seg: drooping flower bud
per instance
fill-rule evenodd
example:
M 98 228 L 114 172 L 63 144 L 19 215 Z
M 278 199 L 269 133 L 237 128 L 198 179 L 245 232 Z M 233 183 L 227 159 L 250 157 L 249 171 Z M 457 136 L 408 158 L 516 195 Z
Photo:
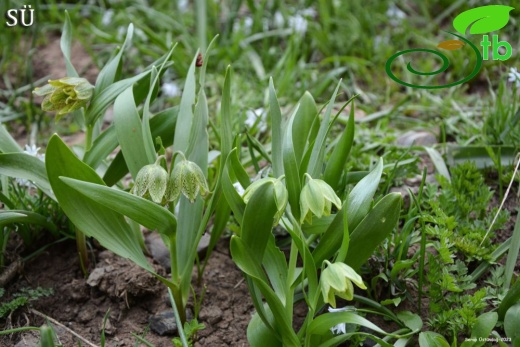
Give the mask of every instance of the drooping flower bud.
M 266 177 L 258 180 L 249 185 L 245 191 L 242 198 L 246 204 L 250 199 L 253 195 L 256 190 L 265 183 L 269 182 L 273 183 L 275 191 L 275 202 L 277 207 L 277 211 L 274 217 L 274 225 L 277 225 L 280 219 L 285 211 L 286 206 L 288 202 L 288 192 L 285 186 L 281 180 L 283 176 L 277 179 L 270 177 Z
M 341 209 L 341 201 L 332 188 L 324 181 L 320 179 L 314 179 L 307 174 L 308 181 L 302 189 L 300 196 L 301 220 L 300 222 L 307 221 L 308 223 L 312 223 L 312 213 L 319 218 L 323 216 L 327 216 L 331 214 L 332 204 L 333 204 L 339 209 Z
M 168 173 L 162 166 L 155 162 L 154 164 L 146 165 L 138 172 L 132 192 L 136 195 L 143 197 L 150 197 L 156 203 L 161 203 L 162 201 L 168 186 Z
M 194 162 L 187 160 L 181 160 L 174 168 L 170 179 L 166 199 L 169 201 L 174 201 L 179 197 L 181 193 L 192 203 L 194 203 L 197 195 L 205 196 L 209 191 L 208 185 L 205 177 L 199 166 Z
M 323 298 L 325 303 L 329 303 L 332 307 L 336 308 L 335 294 L 336 295 L 346 300 L 352 300 L 353 298 L 354 290 L 353 283 L 362 289 L 367 289 L 363 282 L 361 277 L 349 266 L 341 262 L 339 262 L 332 264 L 325 260 L 327 266 L 321 275 L 320 281 Z
M 49 80 L 47 84 L 40 88 L 36 88 L 33 92 L 35 95 L 44 96 L 42 103 L 42 109 L 45 111 L 57 111 L 57 121 L 63 115 L 74 111 L 82 107 L 85 107 L 93 95 L 94 86 L 91 85 L 86 79 L 77 77 L 67 77 L 57 80 Z

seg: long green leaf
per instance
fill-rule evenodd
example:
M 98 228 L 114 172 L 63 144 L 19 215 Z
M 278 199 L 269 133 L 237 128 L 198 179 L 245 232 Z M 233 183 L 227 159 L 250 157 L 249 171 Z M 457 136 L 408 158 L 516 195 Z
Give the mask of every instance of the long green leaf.
M 4 154 L 0 154 L 0 174 L 11 177 L 26 179 L 32 182 L 47 195 L 52 198 L 55 199 L 54 195 L 51 189 L 45 168 L 45 164 L 37 158 L 31 155 L 24 153 L 8 153 Z
M 22 148 L 21 148 L 11 136 L 3 124 L 0 124 L 0 152 L 5 153 L 10 153 L 23 152 Z
M 269 182 L 259 187 L 253 194 L 246 206 L 241 226 L 241 238 L 246 245 L 254 250 L 254 254 L 250 254 L 252 258 L 261 263 L 264 256 L 265 249 L 272 229 L 274 216 L 277 210 L 274 187 L 272 183 Z
M 307 145 L 308 138 L 312 137 L 311 131 L 314 121 L 317 117 L 317 107 L 313 97 L 309 92 L 305 92 L 298 102 L 300 106 L 295 114 L 295 120 L 292 127 L 292 133 L 295 155 L 298 165 L 300 165 L 302 159 Z
M 427 332 L 421 332 L 419 335 L 419 346 L 422 347 L 450 347 L 449 343 L 446 340 L 443 336 L 437 333 L 429 331 L 425 331 Z
M 352 232 L 366 215 L 370 209 L 371 203 L 382 174 L 383 164 L 382 158 L 373 170 L 361 180 L 358 183 L 352 190 L 349 195 L 347 201 L 344 202 L 342 209 L 338 212 L 320 241 L 313 253 L 316 264 L 321 264 L 322 261 L 332 256 L 337 250 L 343 238 L 343 214 L 346 210 L 348 222 L 348 229 Z
M 76 226 L 87 235 L 96 238 L 104 247 L 125 258 L 129 258 L 138 265 L 153 273 L 153 270 L 143 254 L 138 240 L 132 237 L 133 233 L 122 215 L 89 198 L 81 198 L 76 191 L 64 183 L 59 177 L 62 176 L 103 185 L 103 180 L 97 175 L 95 171 L 78 159 L 58 136 L 54 135 L 50 140 L 47 148 L 46 167 L 50 183 L 59 202 L 65 213 Z
M 149 74 L 150 74 L 150 70 L 147 70 L 133 77 L 118 81 L 108 86 L 102 93 L 94 95 L 94 96 L 89 105 L 86 112 L 86 124 L 94 124 L 98 120 L 113 101 L 123 92 L 137 82 Z
M 265 324 L 256 311 L 252 317 L 248 325 L 247 330 L 247 335 L 248 341 L 251 347 L 263 347 L 267 346 L 272 347 L 283 347 L 281 342 Z M 265 305 L 265 310 L 267 313 L 267 319 L 274 324 L 274 318 L 272 313 L 268 305 Z
M 59 178 L 66 184 L 84 196 L 99 203 L 107 208 L 122 214 L 151 230 L 156 230 L 170 237 L 176 230 L 177 225 L 175 216 L 166 209 L 150 201 L 123 191 L 102 185 L 78 180 L 66 177 Z
M 310 158 L 307 172 L 314 178 L 319 178 L 321 174 L 324 157 L 325 150 L 326 146 L 326 140 L 330 126 L 330 119 L 333 107 L 341 82 L 340 80 L 330 100 L 321 123 L 316 140 L 313 147 Z
M 114 123 L 118 140 L 127 166 L 134 180 L 141 168 L 146 165 L 152 164 L 156 159 L 147 153 L 142 135 L 142 127 L 140 118 L 135 104 L 132 87 L 129 87 L 116 98 L 114 105 Z
M 258 253 L 256 249 L 251 249 L 240 237 L 232 236 L 230 248 L 233 259 L 239 268 L 248 276 L 252 279 L 255 284 L 260 290 L 273 314 L 275 322 L 274 327 L 279 335 L 279 339 L 281 339 L 284 345 L 299 346 L 299 341 L 291 325 L 289 318 L 283 305 L 277 295 L 269 286 L 260 266 L 255 257 Z M 271 222 L 274 215 L 274 211 L 269 219 Z M 255 193 L 253 197 L 257 194 Z
M 50 221 L 46 217 L 39 214 L 31 211 L 19 210 L 4 210 L 0 212 L 0 226 L 7 225 L 13 223 L 36 224 L 44 227 L 51 231 L 56 231 L 56 226 Z
M 231 99 L 231 86 L 232 70 L 230 66 L 227 66 L 222 95 L 220 118 L 220 130 L 221 152 L 221 164 L 220 170 L 223 171 L 227 158 L 232 149 L 233 138 L 232 127 Z
M 117 75 L 121 68 L 122 61 L 121 60 L 126 47 L 131 43 L 134 29 L 132 22 L 128 27 L 126 36 L 122 46 L 119 49 L 119 51 L 114 58 L 107 63 L 99 73 L 96 81 L 95 90 L 96 94 L 100 93 L 115 81 Z
M 336 145 L 327 163 L 323 179 L 335 190 L 337 189 L 342 174 L 344 170 L 345 164 L 351 150 L 354 138 L 354 103 L 352 105 L 349 118 L 345 129 L 339 141 Z
M 175 129 L 175 125 L 178 113 L 179 107 L 175 106 L 164 110 L 157 114 L 151 119 L 150 124 L 153 138 L 161 137 L 163 145 L 164 147 L 170 146 L 173 142 L 173 136 Z M 124 159 L 122 152 L 119 152 L 111 163 L 104 176 L 103 179 L 108 186 L 112 186 L 125 176 L 129 171 Z M 103 138 L 104 133 L 95 141 L 91 149 L 93 158 L 86 163 L 89 163 L 94 160 L 102 160 L 116 148 L 118 143 L 116 134 L 115 127 L 113 133 L 101 142 L 97 143 L 97 140 Z M 96 145 L 100 147 L 99 149 L 95 149 Z M 109 131 L 109 127 L 105 132 Z M 91 152 L 89 151 L 87 155 Z M 89 166 L 94 166 L 93 164 Z
M 272 76 L 269 81 L 269 96 L 270 114 L 271 120 L 272 138 L 271 140 L 272 144 L 271 153 L 273 172 L 276 177 L 280 177 L 284 172 L 283 166 L 282 147 L 282 118 L 280 108 L 274 87 Z
M 189 137 L 191 132 L 193 113 L 192 108 L 195 102 L 196 90 L 195 71 L 196 55 L 193 59 L 187 74 L 183 92 L 181 97 L 179 115 L 176 123 L 174 141 L 173 147 L 174 151 L 179 151 L 186 152 L 189 144 Z
M 339 324 L 344 323 L 358 325 L 368 328 L 376 332 L 387 335 L 388 333 L 366 319 L 352 312 L 333 312 L 329 313 L 326 313 L 319 316 L 310 323 L 307 334 L 311 334 L 323 335 L 333 327 Z
M 284 137 L 282 140 L 282 145 L 283 163 L 285 175 L 285 179 L 288 192 L 288 198 L 292 213 L 298 221 L 300 218 L 300 200 L 301 186 L 299 170 L 293 141 L 293 126 L 296 115 L 299 109 L 299 105 L 298 104 L 286 127 Z
M 349 265 L 356 271 L 360 266 L 365 263 L 372 254 L 377 246 L 391 233 L 399 218 L 402 198 L 399 193 L 391 193 L 382 198 L 366 216 L 350 235 L 349 251 L 344 262 Z
M 78 73 L 74 67 L 71 62 L 71 58 L 70 53 L 71 55 L 72 37 L 72 27 L 68 11 L 65 11 L 65 22 L 62 30 L 62 34 L 60 42 L 60 46 L 65 62 L 66 66 L 67 76 L 72 77 L 79 77 Z

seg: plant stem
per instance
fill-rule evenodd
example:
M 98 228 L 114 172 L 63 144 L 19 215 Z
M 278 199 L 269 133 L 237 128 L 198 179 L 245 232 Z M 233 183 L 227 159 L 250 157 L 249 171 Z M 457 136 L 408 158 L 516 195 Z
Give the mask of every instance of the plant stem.
M 85 148 L 85 153 L 90 150 L 90 149 L 92 145 L 93 130 L 93 126 L 94 125 L 88 124 L 86 125 L 86 129 Z
M 286 304 L 286 308 L 288 317 L 292 320 L 293 311 L 294 291 L 290 289 L 294 279 L 295 271 L 297 260 L 298 250 L 293 239 L 291 243 L 290 255 L 288 267 L 287 285 Z
M 207 23 L 206 12 L 206 0 L 197 0 L 195 5 L 196 9 L 196 21 L 197 33 L 199 41 L 199 46 L 202 54 L 205 54 L 207 45 L 206 38 L 206 27 Z
M 80 267 L 85 277 L 88 273 L 87 269 L 89 265 L 88 252 L 87 250 L 85 234 L 77 228 L 75 230 L 76 241 L 80 262 Z
M 174 313 L 176 319 L 179 336 L 182 342 L 184 347 L 188 347 L 189 346 L 186 339 L 183 328 L 186 319 L 184 310 L 182 310 L 182 298 L 180 298 L 181 294 L 177 288 L 173 288 L 173 293 L 172 288 L 168 288 L 168 292 Z M 179 306 L 181 306 L 181 310 L 179 310 Z

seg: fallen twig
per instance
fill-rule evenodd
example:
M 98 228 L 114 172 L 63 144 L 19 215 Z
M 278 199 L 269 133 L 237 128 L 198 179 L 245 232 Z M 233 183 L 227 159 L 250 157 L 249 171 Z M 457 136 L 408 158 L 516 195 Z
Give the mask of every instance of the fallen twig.
M 31 309 L 30 312 L 43 318 L 49 321 L 54 324 L 59 326 L 71 334 L 76 337 L 89 346 L 94 347 L 100 347 L 92 343 L 85 338 L 80 335 L 56 320 L 34 309 Z

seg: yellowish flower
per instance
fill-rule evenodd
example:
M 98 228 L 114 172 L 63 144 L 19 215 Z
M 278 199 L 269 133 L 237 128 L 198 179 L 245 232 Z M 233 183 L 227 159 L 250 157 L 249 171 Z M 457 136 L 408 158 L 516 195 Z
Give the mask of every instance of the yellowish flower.
M 367 289 L 363 282 L 361 277 L 349 266 L 341 262 L 339 262 L 332 264 L 325 260 L 327 266 L 321 275 L 320 281 L 323 298 L 325 303 L 329 303 L 332 307 L 336 308 L 335 294 L 336 295 L 346 300 L 352 300 L 353 298 L 354 290 L 353 283 L 362 289 Z
M 304 175 L 308 178 L 306 185 L 302 188 L 300 196 L 301 222 L 306 221 L 312 224 L 312 217 L 313 213 L 317 217 L 327 216 L 331 214 L 332 204 L 333 204 L 339 209 L 341 209 L 341 201 L 332 188 L 324 181 L 320 179 L 314 179 L 307 174 Z
M 57 121 L 64 115 L 86 106 L 92 97 L 94 88 L 86 79 L 77 77 L 66 77 L 56 80 L 48 80 L 49 83 L 39 88 L 37 88 L 32 92 L 36 95 L 44 97 L 42 104 L 42 109 L 45 111 L 57 111 Z

